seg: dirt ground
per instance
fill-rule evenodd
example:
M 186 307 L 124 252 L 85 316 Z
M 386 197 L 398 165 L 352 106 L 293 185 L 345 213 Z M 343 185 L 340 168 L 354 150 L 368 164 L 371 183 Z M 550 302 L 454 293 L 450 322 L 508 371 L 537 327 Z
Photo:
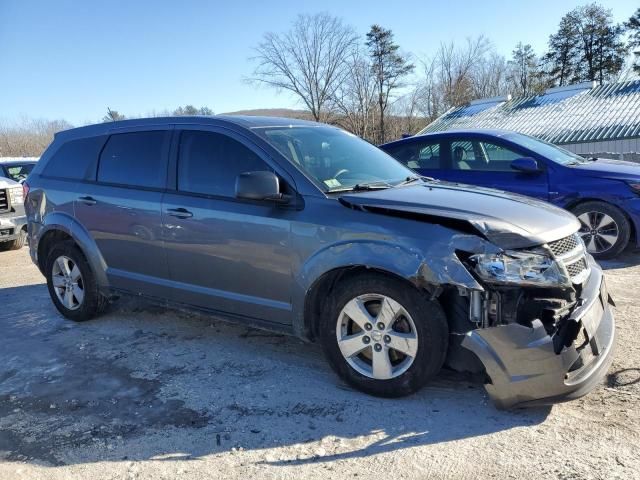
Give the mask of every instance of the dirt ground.
M 494 409 L 480 382 L 445 370 L 434 383 L 409 398 L 390 400 L 373 398 L 347 388 L 328 368 L 318 347 L 290 338 L 230 325 L 207 316 L 190 314 L 128 300 L 116 302 L 102 318 L 80 325 L 65 320 L 53 309 L 42 277 L 24 250 L 0 253 L 0 480 L 45 479 L 305 478 L 553 479 L 640 479 L 640 253 L 606 264 L 609 288 L 617 304 L 616 313 L 619 336 L 615 361 L 602 386 L 583 399 L 549 408 L 504 412 Z

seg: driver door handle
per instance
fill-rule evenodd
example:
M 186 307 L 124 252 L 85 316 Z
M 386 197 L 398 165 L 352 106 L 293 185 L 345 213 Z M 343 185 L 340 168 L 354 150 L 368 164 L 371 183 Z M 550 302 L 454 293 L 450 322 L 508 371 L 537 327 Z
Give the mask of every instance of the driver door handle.
M 82 196 L 78 198 L 78 200 L 86 205 L 91 206 L 96 204 L 97 202 L 93 197 L 89 196 Z
M 173 209 L 167 209 L 168 215 L 179 218 L 184 219 L 193 217 L 193 213 L 184 208 L 177 208 Z

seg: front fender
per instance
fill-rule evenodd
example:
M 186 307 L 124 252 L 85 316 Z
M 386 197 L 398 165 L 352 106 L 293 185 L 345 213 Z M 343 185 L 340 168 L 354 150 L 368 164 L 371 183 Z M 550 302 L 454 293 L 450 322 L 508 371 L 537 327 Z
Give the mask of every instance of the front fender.
M 30 222 L 29 234 L 30 238 L 29 242 L 32 256 L 37 265 L 41 265 L 38 256 L 39 247 L 40 243 L 45 236 L 51 232 L 60 231 L 70 236 L 78 246 L 83 253 L 94 273 L 98 286 L 102 290 L 106 290 L 110 287 L 106 274 L 106 263 L 95 242 L 87 230 L 73 217 L 67 213 L 58 211 L 49 213 L 42 219 L 42 223 Z
M 294 279 L 292 301 L 295 314 L 294 329 L 298 335 L 304 336 L 305 326 L 304 319 L 306 297 L 319 280 L 326 274 L 335 270 L 353 267 L 363 267 L 386 272 L 405 279 L 421 289 L 436 293 L 439 287 L 449 285 L 471 290 L 483 291 L 483 288 L 462 264 L 456 254 L 457 250 L 480 252 L 492 250 L 492 245 L 477 236 L 462 234 L 446 235 L 439 240 L 433 240 L 425 247 L 409 246 L 382 240 L 347 240 L 332 244 L 317 252 L 301 267 Z

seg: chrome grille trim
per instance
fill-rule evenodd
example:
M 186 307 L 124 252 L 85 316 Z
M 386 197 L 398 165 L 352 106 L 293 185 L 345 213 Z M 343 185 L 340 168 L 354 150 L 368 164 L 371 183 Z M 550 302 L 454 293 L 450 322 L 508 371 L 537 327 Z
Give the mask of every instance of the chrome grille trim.
M 587 279 L 590 273 L 590 269 L 586 255 L 586 249 L 582 240 L 577 233 L 549 243 L 546 246 L 574 284 L 581 284 Z
M 574 234 L 556 241 L 548 243 L 548 247 L 556 257 L 562 256 L 579 248 L 581 243 L 577 235 L 578 234 Z
M 8 190 L 4 189 L 0 189 L 0 212 L 8 211 L 9 209 L 9 201 Z

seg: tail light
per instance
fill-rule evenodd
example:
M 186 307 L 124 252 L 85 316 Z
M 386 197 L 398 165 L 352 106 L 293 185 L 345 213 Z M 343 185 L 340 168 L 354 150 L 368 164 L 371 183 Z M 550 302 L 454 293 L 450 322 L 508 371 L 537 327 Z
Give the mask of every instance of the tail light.
M 26 203 L 28 192 L 29 194 L 30 188 L 30 187 L 26 181 L 22 183 L 23 195 L 23 201 Z

